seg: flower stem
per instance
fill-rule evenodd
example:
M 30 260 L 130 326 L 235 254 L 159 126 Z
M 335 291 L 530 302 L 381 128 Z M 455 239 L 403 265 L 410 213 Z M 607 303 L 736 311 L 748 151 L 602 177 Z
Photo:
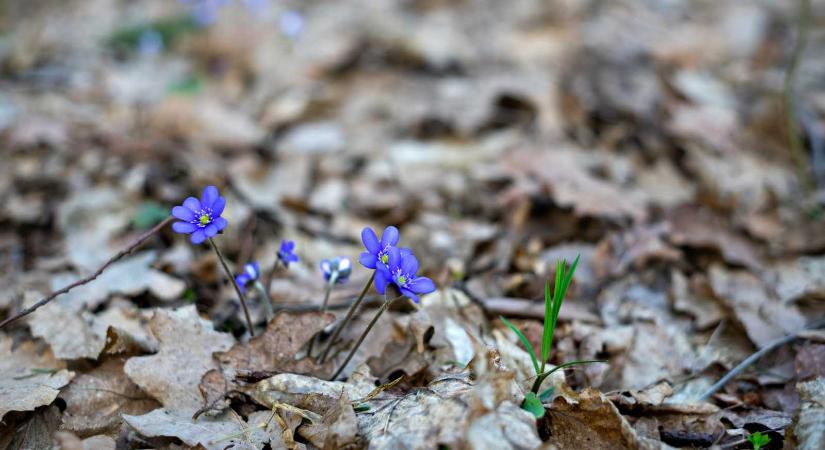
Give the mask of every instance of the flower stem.
M 364 340 L 383 313 L 385 312 L 393 301 L 402 297 L 400 296 L 391 300 L 387 299 L 390 291 L 388 290 L 385 295 L 385 300 L 367 327 L 361 335 L 348 355 L 336 372 L 330 379 L 331 382 L 338 377 L 345 368 L 357 351 Z
M 263 304 L 266 317 L 267 321 L 271 320 L 274 316 L 274 312 L 273 303 L 269 294 L 264 286 L 260 281 L 256 281 L 255 286 L 262 296 L 261 303 Z
M 336 328 L 325 349 L 319 359 L 319 363 L 323 363 L 327 357 L 333 345 L 340 335 L 342 331 L 349 323 L 355 314 L 369 289 L 373 283 L 375 275 L 375 271 L 373 271 L 372 275 L 364 287 L 359 296 L 349 309 L 344 319 Z
M 269 270 L 265 279 L 263 285 L 267 293 L 267 295 L 271 288 L 271 284 L 275 273 L 280 263 L 280 259 L 276 258 L 274 263 L 270 271 Z
M 250 336 L 254 337 L 254 330 L 247 306 L 244 296 L 236 282 L 222 254 L 212 238 L 208 238 L 209 242 L 217 255 L 220 262 L 226 274 L 233 286 L 241 303 L 245 316 Z
M 325 295 L 320 312 L 322 318 L 326 314 L 327 310 L 328 303 L 331 291 L 336 282 L 338 278 L 338 271 L 333 271 L 330 275 L 329 280 L 326 286 Z M 314 346 L 318 343 L 322 330 L 320 330 L 315 336 L 313 340 L 311 341 L 307 351 L 307 357 L 311 357 Z

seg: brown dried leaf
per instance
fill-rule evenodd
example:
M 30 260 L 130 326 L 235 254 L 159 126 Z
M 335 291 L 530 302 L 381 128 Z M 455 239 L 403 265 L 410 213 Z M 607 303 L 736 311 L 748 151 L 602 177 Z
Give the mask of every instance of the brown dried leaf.
M 202 398 L 198 387 L 205 372 L 218 367 L 212 357 L 213 352 L 228 350 L 234 341 L 231 335 L 215 332 L 211 322 L 200 318 L 194 305 L 174 310 L 157 309 L 150 323 L 151 332 L 158 341 L 160 350 L 155 355 L 130 358 L 123 369 L 132 381 L 170 410 L 191 415 L 202 406 Z
M 812 450 L 821 449 L 822 443 L 825 442 L 825 378 L 821 377 L 809 381 L 797 383 L 797 389 L 801 403 L 793 432 L 797 443 L 797 448 L 801 450 Z
M 52 437 L 54 433 L 60 425 L 60 412 L 58 407 L 53 405 L 36 409 L 35 413 L 23 423 L 10 430 L 5 427 L 0 426 L 0 449 L 5 450 L 34 450 L 49 449 L 53 448 L 52 441 Z
M 668 448 L 663 444 L 648 440 L 637 435 L 635 431 L 621 415 L 614 405 L 602 394 L 597 391 L 588 388 L 581 392 L 572 402 L 563 398 L 557 398 L 548 412 L 549 420 L 550 442 L 560 448 L 566 448 L 586 450 L 591 449 L 598 450 L 607 448 L 616 449 L 649 449 Z
M 144 414 L 158 407 L 159 403 L 147 395 L 127 377 L 123 370 L 125 360 L 115 358 L 107 360 L 98 367 L 76 377 L 60 396 L 67 404 L 63 417 L 62 428 L 74 432 L 82 437 L 97 434 L 113 432 L 121 425 L 121 414 Z
M 226 352 L 216 352 L 214 356 L 225 373 L 232 375 L 241 372 L 269 372 L 278 373 L 287 372 L 301 374 L 322 374 L 323 369 L 330 370 L 329 364 L 322 366 L 317 365 L 314 358 L 295 359 L 296 354 L 319 331 L 333 321 L 334 315 L 330 313 L 323 315 L 319 312 L 299 313 L 280 312 L 268 323 L 267 328 L 263 333 L 250 339 L 248 343 L 238 343 Z
M 260 415 L 250 417 L 250 423 L 246 422 L 231 410 L 217 417 L 202 416 L 193 421 L 190 414 L 179 411 L 171 411 L 161 408 L 141 416 L 123 415 L 125 422 L 143 436 L 150 437 L 163 436 L 176 437 L 188 445 L 194 446 L 201 445 L 208 450 L 223 450 L 227 448 L 242 450 L 260 450 L 265 442 L 269 440 L 267 433 L 253 419 L 259 419 Z
M 795 306 L 785 304 L 778 298 L 770 294 L 764 283 L 758 278 L 750 273 L 739 270 L 728 270 L 718 265 L 713 265 L 709 272 L 711 286 L 715 295 L 733 310 L 752 342 L 761 348 L 776 339 L 788 334 L 798 332 L 805 326 L 805 319 Z
M 12 350 L 12 338 L 0 335 L 0 393 L 0 420 L 10 411 L 31 411 L 38 407 L 52 403 L 59 393 L 59 389 L 69 383 L 76 373 L 65 370 L 65 363 L 54 358 L 50 349 L 38 354 L 37 344 L 32 341 L 23 342 L 18 348 Z M 33 369 L 45 369 L 54 370 L 54 373 L 42 373 L 32 372 Z

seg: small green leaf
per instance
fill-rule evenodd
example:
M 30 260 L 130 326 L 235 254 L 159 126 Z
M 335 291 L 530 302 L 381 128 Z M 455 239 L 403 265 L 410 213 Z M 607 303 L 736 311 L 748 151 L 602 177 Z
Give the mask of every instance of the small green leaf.
M 772 441 L 768 435 L 758 431 L 751 434 L 747 437 L 748 442 L 750 442 L 754 450 L 759 450 L 763 447 L 769 444 Z
M 168 209 L 154 202 L 144 202 L 139 208 L 133 220 L 133 225 L 138 229 L 148 229 L 167 218 L 170 214 Z
M 555 388 L 554 387 L 550 387 L 538 395 L 539 399 L 543 402 L 549 400 L 549 399 L 553 394 L 555 390 Z
M 523 409 L 533 414 L 536 418 L 540 418 L 544 416 L 545 412 L 544 406 L 538 396 L 533 392 L 528 392 L 526 395 L 522 404 L 522 409 Z
M 370 406 L 369 405 L 365 403 L 360 403 L 362 404 L 354 405 L 353 409 L 356 413 L 369 411 L 370 410 Z
M 539 365 L 534 351 L 530 343 L 520 330 L 517 328 L 505 318 L 501 315 L 500 318 L 518 337 L 528 352 L 531 358 L 536 373 L 537 375 L 540 371 Z

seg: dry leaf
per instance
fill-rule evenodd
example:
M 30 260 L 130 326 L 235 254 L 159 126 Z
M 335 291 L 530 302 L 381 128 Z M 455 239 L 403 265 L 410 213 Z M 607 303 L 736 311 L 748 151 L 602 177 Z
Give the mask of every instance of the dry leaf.
M 235 341 L 231 335 L 215 332 L 211 322 L 200 318 L 194 305 L 174 310 L 157 309 L 150 323 L 150 330 L 159 343 L 159 352 L 155 355 L 130 358 L 126 363 L 124 369 L 129 378 L 142 389 L 156 399 L 170 411 L 190 416 L 202 406 L 203 401 L 198 387 L 202 377 L 206 372 L 217 367 L 212 357 L 213 352 L 228 350 Z
M 121 415 L 126 414 L 134 415 L 146 413 L 158 407 L 158 402 L 151 398 L 129 379 L 123 371 L 125 360 L 112 357 L 98 367 L 77 376 L 67 388 L 59 396 L 67 403 L 62 420 L 62 429 L 71 431 L 82 437 L 96 434 L 116 432 L 122 422 Z
M 0 393 L 0 420 L 10 411 L 30 411 L 40 406 L 51 404 L 58 395 L 60 389 L 71 381 L 76 374 L 65 369 L 65 363 L 56 359 L 48 349 L 38 354 L 38 347 L 34 341 L 23 342 L 18 348 L 12 350 L 12 338 L 0 335 Z M 45 370 L 51 372 L 39 372 Z

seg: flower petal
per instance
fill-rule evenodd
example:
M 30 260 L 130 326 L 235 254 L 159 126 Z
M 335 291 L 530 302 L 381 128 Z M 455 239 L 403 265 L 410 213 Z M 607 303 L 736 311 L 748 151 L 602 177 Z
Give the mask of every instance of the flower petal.
M 202 207 L 211 208 L 219 196 L 218 190 L 214 185 L 210 185 L 205 187 L 201 197 L 201 201 Z
M 399 248 L 399 253 L 402 258 L 413 254 L 411 249 L 406 247 L 402 247 L 404 248 Z
M 400 266 L 402 273 L 407 274 L 410 276 L 414 276 L 417 272 L 419 267 L 419 264 L 415 256 L 411 253 L 406 256 L 399 258 L 401 259 Z
M 181 206 L 175 206 L 172 210 L 172 215 L 176 218 L 187 222 L 191 221 L 195 219 L 195 213 L 188 208 Z
M 218 229 L 216 225 L 213 223 L 211 223 L 204 228 L 204 231 L 207 237 L 213 237 L 218 233 Z
M 326 259 L 325 259 L 320 262 L 319 266 L 323 273 L 324 273 L 325 277 L 328 277 L 331 272 L 331 264 L 330 260 Z
M 220 196 L 214 202 L 211 207 L 213 217 L 217 217 L 221 215 L 224 210 L 226 202 L 224 197 Z
M 194 232 L 191 235 L 190 241 L 194 244 L 199 244 L 205 241 L 207 236 L 206 235 L 203 229 L 199 229 Z
M 432 280 L 426 277 L 418 277 L 408 283 L 408 288 L 412 291 L 418 294 L 427 294 L 432 292 L 436 290 L 436 286 Z
M 228 224 L 227 220 L 221 217 L 217 217 L 219 218 L 214 219 L 212 223 L 217 229 L 217 231 L 222 231 Z
M 381 243 L 381 247 L 384 248 L 388 246 L 395 246 L 399 239 L 399 232 L 397 228 L 393 226 L 387 226 L 382 234 Z
M 195 225 L 187 222 L 176 222 L 172 224 L 173 230 L 178 233 L 190 233 L 194 232 L 197 228 Z
M 194 197 L 189 197 L 183 201 L 183 206 L 191 210 L 195 214 L 199 213 L 202 208 L 200 201 Z
M 413 292 L 408 289 L 404 288 L 400 288 L 400 292 L 405 296 L 406 296 L 416 303 L 419 303 L 419 297 Z
M 376 254 L 383 248 L 379 246 L 379 242 L 377 237 L 374 231 L 369 227 L 365 227 L 361 233 L 362 241 L 367 251 L 373 254 Z
M 374 284 L 376 289 L 382 296 L 385 292 L 386 287 L 389 281 L 387 277 L 383 271 L 377 270 L 375 273 Z
M 375 269 L 376 267 L 377 259 L 375 255 L 369 252 L 363 252 L 359 258 L 359 262 L 365 267 L 369 269 Z

